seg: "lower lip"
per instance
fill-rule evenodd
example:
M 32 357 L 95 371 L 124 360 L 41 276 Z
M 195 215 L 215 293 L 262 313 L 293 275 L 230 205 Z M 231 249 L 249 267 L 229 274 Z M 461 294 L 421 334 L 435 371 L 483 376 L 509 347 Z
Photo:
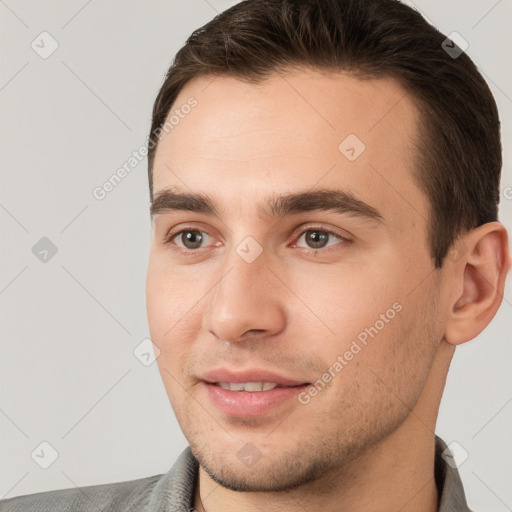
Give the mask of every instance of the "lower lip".
M 210 399 L 217 408 L 224 413 L 232 416 L 245 417 L 256 417 L 264 414 L 292 399 L 297 399 L 298 394 L 310 385 L 306 384 L 290 387 L 280 387 L 269 390 L 257 392 L 239 391 L 232 391 L 221 388 L 220 386 L 204 382 L 205 386 Z

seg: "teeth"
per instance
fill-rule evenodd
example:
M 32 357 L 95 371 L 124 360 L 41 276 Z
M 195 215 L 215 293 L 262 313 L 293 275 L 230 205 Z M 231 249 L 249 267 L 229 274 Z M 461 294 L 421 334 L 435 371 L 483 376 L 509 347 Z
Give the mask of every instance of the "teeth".
M 219 382 L 218 384 L 221 388 L 232 391 L 243 391 L 254 392 L 270 390 L 275 388 L 279 385 L 275 383 L 265 382 L 257 382 L 237 383 Z

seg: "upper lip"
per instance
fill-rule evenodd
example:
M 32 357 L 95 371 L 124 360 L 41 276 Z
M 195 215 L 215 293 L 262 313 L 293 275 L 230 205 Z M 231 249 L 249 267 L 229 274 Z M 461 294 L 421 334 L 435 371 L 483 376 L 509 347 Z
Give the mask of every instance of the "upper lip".
M 202 380 L 209 383 L 217 383 L 222 382 L 233 383 L 264 382 L 275 383 L 282 386 L 294 386 L 303 384 L 307 384 L 307 382 L 284 377 L 270 371 L 262 369 L 250 369 L 243 371 L 237 371 L 226 369 L 215 369 L 204 373 L 199 377 Z

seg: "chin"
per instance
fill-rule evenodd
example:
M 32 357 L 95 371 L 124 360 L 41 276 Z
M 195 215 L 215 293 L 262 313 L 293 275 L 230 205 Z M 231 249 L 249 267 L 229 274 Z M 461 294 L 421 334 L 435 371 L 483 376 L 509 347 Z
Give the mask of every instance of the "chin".
M 274 454 L 271 460 L 265 455 L 250 467 L 242 463 L 235 454 L 232 460 L 224 455 L 209 453 L 205 454 L 203 450 L 197 450 L 191 445 L 192 452 L 198 461 L 201 467 L 209 476 L 212 480 L 227 489 L 239 492 L 282 492 L 306 485 L 323 478 L 333 470 L 334 461 L 317 454 L 312 458 L 306 457 L 304 452 L 300 448 L 296 454 L 287 453 L 278 455 Z

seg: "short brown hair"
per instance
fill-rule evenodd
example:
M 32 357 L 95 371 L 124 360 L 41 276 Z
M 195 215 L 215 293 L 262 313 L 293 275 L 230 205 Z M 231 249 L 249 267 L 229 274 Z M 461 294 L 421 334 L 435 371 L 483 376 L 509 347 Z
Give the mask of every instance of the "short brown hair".
M 446 36 L 429 24 L 418 12 L 396 0 L 246 0 L 221 13 L 204 26 L 194 31 L 176 55 L 154 104 L 152 122 L 148 145 L 150 195 L 152 200 L 152 171 L 158 138 L 154 132 L 163 126 L 179 92 L 190 79 L 203 75 L 224 75 L 255 84 L 289 68 L 301 66 L 331 72 L 342 71 L 369 77 L 394 77 L 410 93 L 420 113 L 420 136 L 417 142 L 417 168 L 412 170 L 415 181 L 428 199 L 430 205 L 427 240 L 436 268 L 440 268 L 450 248 L 460 234 L 485 223 L 497 220 L 500 175 L 502 163 L 499 118 L 496 104 L 488 86 L 470 58 L 464 52 L 457 56 L 446 51 Z

